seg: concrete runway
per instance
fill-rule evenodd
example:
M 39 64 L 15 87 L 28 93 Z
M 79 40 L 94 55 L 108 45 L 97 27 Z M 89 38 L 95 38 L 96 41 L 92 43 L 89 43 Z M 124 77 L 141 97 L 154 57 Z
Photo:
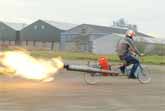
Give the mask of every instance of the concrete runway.
M 129 80 L 125 77 L 114 77 L 102 78 L 100 82 L 95 85 L 88 85 L 84 82 L 83 77 L 83 73 L 77 72 L 71 72 L 63 71 L 58 73 L 55 77 L 56 77 L 55 81 L 48 83 L 37 82 L 20 79 L 16 78 L 0 77 L 0 111 L 85 111 L 143 111 L 165 111 L 165 71 L 164 66 L 158 66 L 150 65 L 150 69 L 152 72 L 152 83 L 144 85 L 140 84 L 137 80 Z

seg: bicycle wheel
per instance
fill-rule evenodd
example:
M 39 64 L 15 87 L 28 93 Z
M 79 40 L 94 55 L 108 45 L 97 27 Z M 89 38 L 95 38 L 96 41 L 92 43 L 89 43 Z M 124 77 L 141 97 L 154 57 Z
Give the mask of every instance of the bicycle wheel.
M 151 81 L 150 72 L 148 68 L 147 67 L 143 68 L 141 67 L 140 69 L 142 70 L 138 72 L 140 73 L 137 75 L 138 77 L 139 82 L 143 84 L 150 83 Z
M 96 73 L 85 73 L 84 75 L 84 79 L 86 83 L 92 85 L 97 83 L 99 79 L 99 76 L 101 76 Z

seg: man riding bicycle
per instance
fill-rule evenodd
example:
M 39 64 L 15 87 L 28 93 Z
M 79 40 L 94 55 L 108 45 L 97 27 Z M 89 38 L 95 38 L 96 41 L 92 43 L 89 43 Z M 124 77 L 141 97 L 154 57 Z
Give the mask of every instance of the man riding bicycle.
M 124 73 L 125 71 L 126 66 L 131 65 L 129 64 L 133 64 L 133 66 L 129 75 L 127 76 L 130 78 L 136 78 L 135 75 L 135 73 L 137 69 L 140 64 L 139 60 L 134 57 L 133 54 L 134 56 L 133 52 L 134 53 L 140 56 L 144 55 L 142 54 L 141 54 L 134 44 L 134 40 L 133 39 L 135 35 L 135 32 L 131 30 L 129 30 L 126 32 L 126 36 L 118 42 L 117 47 L 117 52 L 120 59 L 121 60 L 127 62 L 123 64 L 120 68 L 121 72 Z

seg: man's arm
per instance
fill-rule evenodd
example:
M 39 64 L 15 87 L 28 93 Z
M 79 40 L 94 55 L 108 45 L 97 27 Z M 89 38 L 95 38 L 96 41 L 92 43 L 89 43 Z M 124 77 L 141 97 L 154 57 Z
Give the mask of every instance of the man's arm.
M 133 41 L 129 39 L 127 39 L 127 40 L 132 51 L 139 55 L 140 57 L 141 55 L 140 51 L 135 47 L 137 46 L 135 46 Z

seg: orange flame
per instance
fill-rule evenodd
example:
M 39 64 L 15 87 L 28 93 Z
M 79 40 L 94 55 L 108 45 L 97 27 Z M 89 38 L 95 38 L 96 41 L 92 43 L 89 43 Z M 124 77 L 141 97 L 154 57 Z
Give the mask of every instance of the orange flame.
M 8 70 L 8 72 L 12 72 L 13 71 L 14 76 L 19 76 L 27 79 L 38 80 L 42 80 L 49 81 L 53 80 L 52 76 L 60 70 L 63 66 L 64 65 L 61 58 L 60 57 L 56 58 L 52 58 L 51 60 L 37 59 L 31 56 L 27 53 L 22 51 L 9 51 L 1 53 L 2 57 L 0 61 L 3 66 L 5 66 L 6 70 L 1 70 L 1 71 L 5 73 L 5 71 Z

